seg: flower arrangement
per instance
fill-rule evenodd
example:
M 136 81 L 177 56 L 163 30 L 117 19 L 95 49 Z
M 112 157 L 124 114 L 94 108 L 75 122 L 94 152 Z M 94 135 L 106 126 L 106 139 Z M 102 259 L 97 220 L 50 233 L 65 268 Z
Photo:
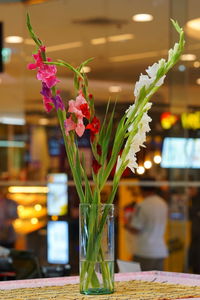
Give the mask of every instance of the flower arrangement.
M 108 102 L 103 122 L 101 124 L 95 113 L 94 96 L 89 93 L 89 88 L 86 74 L 83 71 L 83 67 L 92 61 L 90 58 L 82 63 L 77 68 L 64 61 L 60 60 L 53 62 L 46 55 L 45 47 L 41 40 L 37 37 L 32 28 L 29 16 L 27 16 L 27 25 L 30 35 L 35 42 L 36 46 L 36 53 L 33 54 L 34 62 L 28 65 L 28 69 L 33 70 L 37 70 L 37 79 L 41 81 L 42 85 L 41 93 L 43 100 L 45 111 L 49 112 L 54 109 L 56 110 L 64 141 L 67 156 L 81 204 L 97 205 L 101 204 L 101 192 L 115 164 L 116 167 L 113 179 L 112 189 L 108 198 L 106 204 L 112 204 L 116 193 L 120 178 L 127 166 L 134 172 L 137 167 L 136 153 L 143 147 L 146 139 L 146 133 L 150 131 L 149 123 L 151 122 L 148 112 L 152 105 L 149 101 L 153 95 L 163 83 L 167 73 L 176 63 L 179 59 L 184 47 L 184 31 L 179 27 L 178 23 L 172 20 L 172 23 L 179 35 L 179 42 L 175 44 L 173 48 L 168 51 L 168 60 L 162 59 L 147 68 L 146 75 L 141 74 L 138 82 L 136 82 L 134 91 L 135 101 L 125 112 L 119 123 L 115 132 L 113 134 L 113 120 L 115 108 L 108 114 L 110 110 L 110 102 Z M 108 209 L 105 209 L 99 220 L 98 210 L 92 209 L 87 212 L 87 230 L 88 240 L 85 246 L 86 250 L 86 260 L 81 269 L 80 277 L 82 280 L 82 290 L 87 290 L 89 286 L 99 285 L 98 278 L 93 267 L 93 262 L 97 260 L 102 262 L 102 274 L 105 285 L 113 291 L 112 280 L 108 279 L 111 274 L 102 254 L 101 243 L 102 233 L 106 218 L 108 214 Z M 86 129 L 90 131 L 90 142 L 94 160 L 92 168 L 92 176 L 94 184 L 92 189 L 86 173 L 84 161 L 84 157 L 80 157 L 77 145 L 77 138 L 82 136 Z M 58 65 L 69 69 L 73 72 L 74 76 L 75 100 L 65 100 L 61 99 L 60 92 L 57 86 L 60 83 L 56 75 Z M 108 152 L 111 146 L 112 150 L 110 158 L 108 160 Z M 112 148 L 110 142 L 114 135 Z

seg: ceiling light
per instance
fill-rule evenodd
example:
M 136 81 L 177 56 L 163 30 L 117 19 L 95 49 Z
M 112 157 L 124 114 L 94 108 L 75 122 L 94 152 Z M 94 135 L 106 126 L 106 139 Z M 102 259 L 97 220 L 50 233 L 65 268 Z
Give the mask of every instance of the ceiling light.
M 113 93 L 117 93 L 121 91 L 122 90 L 120 86 L 110 86 L 109 88 L 109 92 Z
M 195 38 L 199 39 L 200 37 L 200 18 L 195 18 L 197 19 L 193 19 L 187 22 L 186 27 L 186 31 L 188 35 L 194 38 Z
M 199 77 L 196 81 L 197 84 L 200 85 L 200 79 Z
M 163 53 L 168 51 L 163 50 L 165 51 L 152 51 L 140 53 L 138 53 L 123 55 L 110 57 L 109 60 L 112 62 L 121 62 L 133 60 L 137 60 L 147 58 L 156 57 L 162 54 L 165 54 Z
M 196 55 L 192 54 L 185 54 L 181 55 L 181 60 L 184 61 L 194 61 L 196 59 Z
M 91 40 L 91 44 L 95 45 L 104 44 L 106 43 L 106 38 L 104 37 L 100 37 L 102 38 L 96 38 Z
M 80 72 L 85 73 L 89 73 L 91 71 L 91 67 L 87 66 L 86 66 L 82 67 L 82 68 Z
M 109 42 L 117 42 L 122 41 L 134 39 L 132 38 L 134 37 L 133 34 L 120 34 L 122 35 L 117 35 L 109 36 L 108 39 Z
M 81 47 L 82 46 L 82 42 L 78 42 L 80 41 L 76 42 L 72 42 L 63 44 L 59 44 L 54 46 L 51 46 L 47 47 L 47 52 L 52 52 L 56 51 L 69 49 Z
M 144 163 L 144 167 L 147 169 L 150 169 L 152 166 L 152 162 L 150 160 L 146 160 Z
M 23 42 L 23 38 L 19 36 L 8 36 L 5 38 L 5 42 L 8 43 L 22 43 Z
M 200 62 L 199 61 L 195 61 L 193 64 L 193 65 L 195 68 L 199 68 L 200 66 Z
M 156 164 L 160 164 L 161 162 L 161 156 L 159 155 L 155 155 L 153 159 Z
M 133 16 L 132 19 L 133 21 L 138 22 L 146 22 L 151 21 L 153 20 L 153 16 L 150 14 L 137 14 Z
M 142 166 L 139 166 L 136 171 L 138 171 L 136 172 L 140 175 L 144 174 L 145 170 L 146 169 Z

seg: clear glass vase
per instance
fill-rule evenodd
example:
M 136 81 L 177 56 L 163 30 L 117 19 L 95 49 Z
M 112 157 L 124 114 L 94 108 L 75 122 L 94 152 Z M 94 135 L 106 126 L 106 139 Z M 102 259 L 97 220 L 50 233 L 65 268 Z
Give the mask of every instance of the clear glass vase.
M 94 204 L 80 204 L 79 210 L 80 238 L 79 236 L 80 258 L 80 293 L 90 295 L 110 294 L 114 292 L 114 204 L 102 204 L 98 205 Z

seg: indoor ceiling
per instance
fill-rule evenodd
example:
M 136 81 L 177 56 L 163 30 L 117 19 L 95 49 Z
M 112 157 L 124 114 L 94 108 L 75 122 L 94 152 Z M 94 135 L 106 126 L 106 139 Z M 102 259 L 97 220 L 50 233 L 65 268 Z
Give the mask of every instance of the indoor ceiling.
M 139 75 L 148 66 L 162 57 L 166 57 L 167 51 L 173 44 L 170 38 L 172 27 L 169 21 L 173 2 L 181 0 L 84 0 L 50 0 L 35 4 L 28 4 L 28 2 L 7 3 L 0 1 L 0 20 L 4 25 L 4 39 L 8 36 L 22 36 L 25 42 L 18 44 L 4 43 L 4 48 L 11 48 L 11 56 L 5 64 L 4 71 L 1 75 L 0 93 L 0 115 L 9 113 L 19 115 L 23 110 L 23 106 L 27 110 L 41 110 L 42 106 L 39 93 L 41 84 L 35 80 L 35 72 L 26 70 L 26 64 L 32 60 L 31 55 L 34 47 L 26 29 L 26 13 L 29 12 L 34 30 L 47 47 L 48 56 L 54 60 L 62 59 L 76 66 L 89 57 L 95 57 L 90 64 L 91 72 L 87 74 L 90 80 L 91 90 L 95 95 L 98 101 L 106 101 L 111 94 L 114 101 L 117 94 L 119 101 L 129 102 L 133 100 L 133 86 Z M 200 68 L 192 62 L 179 62 L 189 71 L 186 79 L 188 83 L 188 100 L 191 105 L 199 105 L 199 86 L 195 82 L 200 76 L 199 72 Z M 66 98 L 73 96 L 72 74 L 64 68 L 58 68 L 58 75 L 61 81 L 60 87 L 65 91 Z M 187 4 L 185 9 L 188 20 L 200 17 L 200 0 L 182 0 L 183 5 Z M 196 62 L 200 61 L 200 36 L 191 37 L 187 34 L 187 44 L 185 53 L 191 53 L 196 55 Z M 133 22 L 132 16 L 141 13 L 147 13 L 153 15 L 153 20 L 149 22 Z M 166 84 L 160 91 L 160 101 L 169 102 L 169 92 Z M 109 93 L 109 86 L 120 86 L 120 93 Z M 180 15 L 176 16 L 177 21 L 184 18 Z M 178 78 L 180 73 L 177 65 L 176 70 Z M 119 40 L 123 34 L 126 40 Z

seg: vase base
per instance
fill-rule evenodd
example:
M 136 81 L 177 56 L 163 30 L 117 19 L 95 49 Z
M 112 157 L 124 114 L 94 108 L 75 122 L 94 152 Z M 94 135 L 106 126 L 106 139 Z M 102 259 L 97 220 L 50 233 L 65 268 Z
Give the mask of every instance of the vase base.
M 114 290 L 110 290 L 105 288 L 91 288 L 85 291 L 80 291 L 81 294 L 90 295 L 100 295 L 111 294 L 115 291 Z

